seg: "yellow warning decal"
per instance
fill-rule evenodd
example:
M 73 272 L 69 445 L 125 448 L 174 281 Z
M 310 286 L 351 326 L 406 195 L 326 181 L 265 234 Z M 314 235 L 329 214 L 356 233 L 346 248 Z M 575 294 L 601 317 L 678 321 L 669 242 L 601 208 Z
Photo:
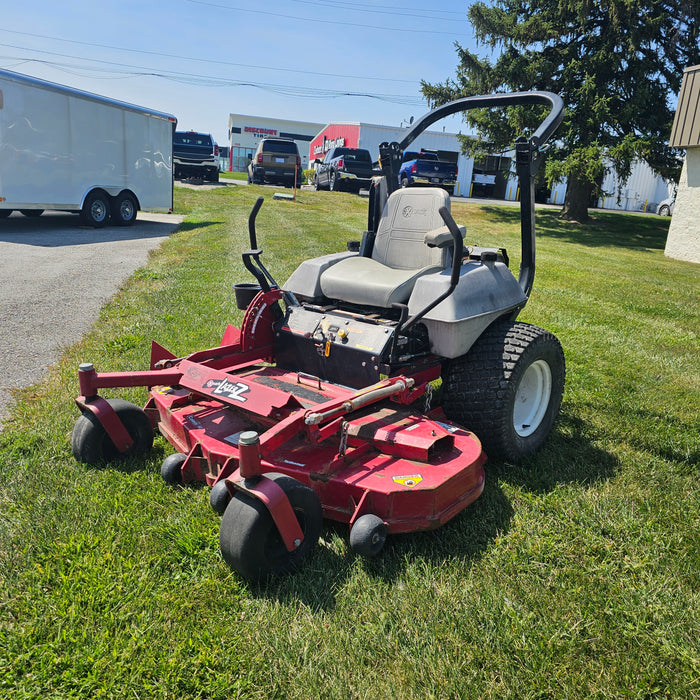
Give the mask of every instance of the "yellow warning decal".
M 422 476 L 419 474 L 411 474 L 413 475 L 395 476 L 391 479 L 396 483 L 398 483 L 408 487 L 414 487 L 422 481 Z

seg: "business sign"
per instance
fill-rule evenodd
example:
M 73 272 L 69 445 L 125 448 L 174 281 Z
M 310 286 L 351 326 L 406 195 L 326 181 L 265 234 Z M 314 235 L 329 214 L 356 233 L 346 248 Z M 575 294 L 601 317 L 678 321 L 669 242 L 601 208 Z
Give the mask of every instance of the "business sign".
M 309 149 L 309 161 L 312 162 L 316 159 L 322 159 L 327 152 L 336 147 L 359 148 L 359 136 L 360 128 L 358 124 L 330 124 L 311 141 Z
M 278 136 L 278 130 L 276 129 L 266 128 L 254 126 L 244 126 L 244 133 L 248 133 L 258 137 L 273 136 Z

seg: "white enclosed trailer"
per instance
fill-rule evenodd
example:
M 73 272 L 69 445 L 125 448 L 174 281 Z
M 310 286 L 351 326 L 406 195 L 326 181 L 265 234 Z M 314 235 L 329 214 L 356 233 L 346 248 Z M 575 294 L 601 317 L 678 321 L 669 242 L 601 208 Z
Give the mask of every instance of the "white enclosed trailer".
M 0 218 L 8 216 L 13 209 L 29 216 L 38 216 L 46 209 L 79 212 L 88 225 L 100 227 L 112 222 L 121 225 L 132 224 L 139 209 L 171 212 L 173 203 L 172 140 L 177 121 L 173 116 L 0 69 Z

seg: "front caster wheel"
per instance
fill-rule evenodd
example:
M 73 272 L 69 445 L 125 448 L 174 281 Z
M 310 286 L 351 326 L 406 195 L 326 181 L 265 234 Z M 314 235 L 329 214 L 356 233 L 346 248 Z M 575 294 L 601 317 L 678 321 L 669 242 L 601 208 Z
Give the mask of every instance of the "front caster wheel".
M 161 476 L 166 483 L 172 486 L 175 486 L 183 484 L 182 467 L 187 458 L 186 453 L 175 453 L 165 458 L 161 466 L 160 471 Z
M 240 491 L 230 500 L 223 515 L 220 528 L 220 547 L 225 562 L 233 569 L 249 580 L 258 581 L 272 576 L 290 573 L 300 568 L 313 551 L 320 535 L 322 526 L 322 510 L 319 499 L 312 489 L 293 478 L 277 473 L 267 473 L 265 477 L 273 480 L 283 489 L 291 504 L 304 536 L 303 542 L 292 553 L 287 550 L 270 513 L 262 502 Z
M 95 465 L 141 454 L 151 449 L 153 442 L 153 431 L 150 420 L 144 411 L 137 406 L 126 401 L 118 399 L 107 399 L 126 429 L 133 441 L 132 447 L 127 452 L 120 452 L 114 444 L 102 425 L 94 414 L 90 410 L 85 410 L 75 423 L 71 438 L 71 445 L 74 457 L 77 461 Z
M 225 480 L 220 480 L 212 488 L 209 495 L 209 501 L 210 505 L 215 512 L 220 515 L 223 515 L 231 499 Z
M 387 536 L 387 527 L 383 520 L 374 514 L 365 514 L 357 519 L 353 525 L 350 532 L 350 545 L 353 551 L 358 554 L 370 558 L 376 556 L 384 546 Z

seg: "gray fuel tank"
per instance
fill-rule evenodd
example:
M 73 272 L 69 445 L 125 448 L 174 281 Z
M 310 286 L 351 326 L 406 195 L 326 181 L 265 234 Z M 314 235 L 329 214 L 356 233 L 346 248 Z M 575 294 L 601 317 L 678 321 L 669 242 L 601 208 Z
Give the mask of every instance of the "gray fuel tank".
M 427 313 L 422 320 L 428 330 L 432 352 L 442 357 L 454 358 L 465 354 L 488 326 L 500 316 L 523 307 L 527 301 L 527 297 L 506 265 L 501 262 L 468 261 L 462 265 L 459 282 L 453 294 Z M 409 315 L 418 313 L 447 290 L 450 282 L 450 271 L 446 270 L 439 273 L 428 274 L 418 279 L 409 300 Z

